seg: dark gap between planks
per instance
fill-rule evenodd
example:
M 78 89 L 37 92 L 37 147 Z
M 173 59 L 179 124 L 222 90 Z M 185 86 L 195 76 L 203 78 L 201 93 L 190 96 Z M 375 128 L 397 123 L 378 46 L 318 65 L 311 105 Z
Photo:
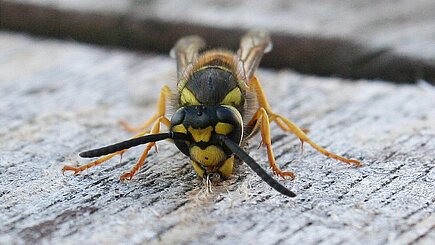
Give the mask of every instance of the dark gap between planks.
M 0 29 L 6 30 L 27 32 L 32 34 L 79 41 L 102 45 L 117 46 L 132 49 L 156 52 L 167 54 L 179 37 L 191 34 L 197 34 L 203 36 L 210 47 L 226 47 L 236 51 L 241 36 L 246 30 L 234 28 L 229 29 L 186 23 L 167 22 L 163 20 L 143 20 L 126 15 L 87 13 L 22 3 L 4 1 L 0 0 Z M 274 47 L 271 53 L 265 55 L 261 64 L 263 67 L 280 68 L 290 68 L 302 73 L 324 76 L 334 76 L 353 79 L 377 79 L 400 83 L 414 83 L 423 80 L 435 85 L 435 66 L 426 61 L 397 54 L 387 48 L 375 50 L 350 40 L 297 35 L 285 33 L 272 33 Z

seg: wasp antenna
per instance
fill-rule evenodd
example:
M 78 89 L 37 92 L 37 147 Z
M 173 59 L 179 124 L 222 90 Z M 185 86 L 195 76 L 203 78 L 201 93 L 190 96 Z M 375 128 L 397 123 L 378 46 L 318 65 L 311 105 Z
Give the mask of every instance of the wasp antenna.
M 285 187 L 278 182 L 267 173 L 264 169 L 260 167 L 258 163 L 251 157 L 237 144 L 224 135 L 218 135 L 220 141 L 227 147 L 236 155 L 246 163 L 247 163 L 250 168 L 264 181 L 270 186 L 277 191 L 282 194 L 289 197 L 294 197 L 297 195 Z
M 79 156 L 84 158 L 88 158 L 97 157 L 113 153 L 122 150 L 128 149 L 132 147 L 151 142 L 159 141 L 170 138 L 176 140 L 187 140 L 186 135 L 179 133 L 167 132 L 169 133 L 163 133 L 147 135 L 131 139 L 111 145 L 100 148 L 87 151 L 80 153 Z

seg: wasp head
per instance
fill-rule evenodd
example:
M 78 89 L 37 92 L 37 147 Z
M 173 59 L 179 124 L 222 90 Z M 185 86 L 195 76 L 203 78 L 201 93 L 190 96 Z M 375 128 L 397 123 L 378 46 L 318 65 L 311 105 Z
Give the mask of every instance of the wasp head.
M 177 110 L 171 119 L 171 126 L 170 131 L 177 133 L 181 133 L 187 136 L 188 141 L 176 141 L 174 142 L 178 149 L 191 158 L 194 162 L 198 164 L 204 169 L 210 170 L 212 172 L 222 165 L 224 161 L 230 157 L 233 153 L 232 151 L 222 144 L 218 138 L 219 135 L 223 135 L 235 143 L 240 144 L 242 139 L 243 131 L 242 117 L 238 111 L 234 107 L 223 105 L 214 105 L 210 106 L 202 105 L 190 106 L 183 107 Z M 224 177 L 229 174 L 223 173 Z

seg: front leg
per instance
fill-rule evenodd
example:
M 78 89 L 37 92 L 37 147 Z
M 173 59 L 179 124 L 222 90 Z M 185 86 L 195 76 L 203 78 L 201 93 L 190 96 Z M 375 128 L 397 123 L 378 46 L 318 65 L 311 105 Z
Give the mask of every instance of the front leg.
M 169 87 L 165 85 L 161 90 L 159 98 L 157 104 L 157 112 L 141 126 L 135 127 L 131 126 L 130 124 L 123 120 L 119 121 L 124 130 L 131 132 L 142 132 L 146 129 L 146 132 L 151 132 L 147 129 L 161 117 L 166 115 L 166 105 L 167 101 L 171 98 L 172 93 Z
M 141 156 L 133 168 L 129 171 L 121 175 L 120 179 L 123 180 L 130 180 L 137 172 L 143 165 L 147 157 L 149 152 L 152 148 L 156 146 L 156 142 L 149 142 L 146 148 L 141 155 Z M 162 123 L 168 127 L 169 129 L 170 125 L 170 120 L 164 116 L 161 117 L 155 122 L 151 130 L 151 134 L 155 134 L 160 133 L 160 124 Z
M 153 128 L 155 127 L 154 132 L 160 132 L 160 123 L 165 124 L 169 129 L 170 121 L 165 117 L 166 109 L 166 103 L 171 95 L 171 91 L 168 86 L 164 86 L 161 90 L 159 99 L 157 105 L 157 113 L 150 118 L 145 124 L 137 128 L 131 127 L 125 122 L 122 123 L 125 129 L 132 132 L 141 131 L 132 137 L 133 138 L 139 137 L 144 135 L 150 133 L 149 126 L 154 125 Z M 72 171 L 75 175 L 87 169 L 101 164 L 107 161 L 117 155 L 121 155 L 128 150 L 122 150 L 117 152 L 116 152 L 100 158 L 87 164 L 77 167 L 66 165 L 63 167 L 62 172 L 68 171 Z M 132 169 L 131 174 L 128 173 L 122 176 L 121 175 L 121 179 L 127 179 L 131 178 L 138 169 L 142 166 L 149 151 L 156 143 L 149 143 L 141 158 L 135 166 L 136 169 Z M 143 161 L 141 160 L 143 157 Z M 143 162 L 140 164 L 138 163 Z

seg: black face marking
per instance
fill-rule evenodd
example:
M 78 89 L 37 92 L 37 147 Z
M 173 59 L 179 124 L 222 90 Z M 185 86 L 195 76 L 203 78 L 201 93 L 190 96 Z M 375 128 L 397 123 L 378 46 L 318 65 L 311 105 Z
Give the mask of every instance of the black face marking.
M 213 84 L 212 74 L 209 74 L 208 82 L 208 86 L 211 91 L 213 89 L 213 85 L 212 82 Z
M 216 105 L 218 106 L 208 106 L 201 105 L 197 106 L 188 106 L 180 108 L 176 111 L 171 119 L 171 131 L 174 126 L 182 124 L 185 128 L 204 129 L 210 126 L 214 128 L 217 123 L 221 122 L 230 124 L 233 126 L 233 130 L 226 136 L 229 138 L 238 144 L 239 144 L 243 133 L 243 123 L 233 110 L 224 106 Z M 174 142 L 177 147 L 185 154 L 189 157 L 189 147 L 196 145 L 204 150 L 207 146 L 220 144 L 214 136 L 217 134 L 213 131 L 210 141 L 206 142 L 195 142 L 191 141 L 189 146 L 187 142 L 177 141 Z M 228 156 L 232 153 L 228 148 L 224 147 L 223 150 Z M 188 135 L 190 137 L 189 132 Z
M 195 96 L 198 101 L 204 104 L 211 105 L 218 105 L 225 97 L 229 92 L 237 86 L 237 82 L 235 77 L 229 72 L 225 70 L 218 68 L 211 67 L 196 72 L 191 76 L 186 85 L 186 86 Z

